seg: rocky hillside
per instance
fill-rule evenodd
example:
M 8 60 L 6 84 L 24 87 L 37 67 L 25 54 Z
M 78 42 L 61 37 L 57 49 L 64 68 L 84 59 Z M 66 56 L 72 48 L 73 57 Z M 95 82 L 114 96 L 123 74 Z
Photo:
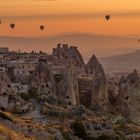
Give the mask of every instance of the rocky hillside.
M 118 83 L 116 83 L 113 81 L 109 83 L 108 93 L 110 104 L 110 110 L 116 113 L 123 115 L 126 119 L 131 120 L 140 121 L 139 119 L 140 113 L 140 108 L 139 104 L 140 100 L 140 92 L 139 94 L 140 86 L 140 78 L 137 72 L 137 70 L 134 70 L 134 71 L 126 76 L 122 76 L 122 77 Z
M 6 72 L 1 72 L 0 75 L 0 137 L 3 140 L 8 139 L 13 140 L 14 135 L 17 140 L 23 139 L 44 140 L 102 140 L 140 140 L 140 122 L 139 118 L 140 114 L 140 109 L 139 105 L 140 101 L 140 96 L 139 92 L 140 88 L 140 78 L 136 69 L 133 72 L 126 75 L 119 75 L 116 79 L 116 75 L 110 75 L 113 77 L 108 77 L 105 72 L 103 67 L 95 55 L 92 55 L 87 64 L 84 63 L 83 58 L 77 48 L 66 44 L 58 44 L 57 48 L 54 48 L 51 55 L 44 55 L 37 58 L 35 62 L 35 69 L 29 75 L 27 85 L 28 89 L 24 92 L 17 92 L 15 89 Z M 6 131 L 2 131 L 3 128 Z
M 5 73 L 0 73 L 0 106 L 1 110 L 5 111 L 6 109 L 6 111 L 15 112 L 19 113 L 29 111 L 31 108 L 32 110 L 32 105 L 28 102 L 27 102 L 20 97 L 16 92 L 10 81 L 8 77 Z

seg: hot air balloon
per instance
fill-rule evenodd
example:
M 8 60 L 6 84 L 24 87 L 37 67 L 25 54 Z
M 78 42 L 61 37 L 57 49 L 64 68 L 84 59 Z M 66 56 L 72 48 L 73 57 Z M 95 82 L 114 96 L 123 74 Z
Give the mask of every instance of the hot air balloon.
M 10 26 L 13 30 L 15 28 L 15 24 L 11 23 L 13 24 L 10 24 Z
M 110 19 L 110 15 L 106 15 L 105 17 L 107 21 Z
M 41 25 L 40 28 L 42 30 L 44 30 L 45 26 L 44 28 L 44 25 Z

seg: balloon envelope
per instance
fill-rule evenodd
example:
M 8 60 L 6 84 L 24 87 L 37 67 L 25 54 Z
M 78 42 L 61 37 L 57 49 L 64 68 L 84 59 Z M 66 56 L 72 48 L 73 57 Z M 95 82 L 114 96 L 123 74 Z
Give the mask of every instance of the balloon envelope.
M 13 24 L 10 24 L 10 26 L 13 30 L 15 28 L 15 24 L 11 23 Z
M 42 30 L 44 30 L 45 26 L 44 28 L 44 25 L 41 25 L 40 28 Z
M 106 15 L 105 17 L 107 21 L 110 19 L 110 15 Z

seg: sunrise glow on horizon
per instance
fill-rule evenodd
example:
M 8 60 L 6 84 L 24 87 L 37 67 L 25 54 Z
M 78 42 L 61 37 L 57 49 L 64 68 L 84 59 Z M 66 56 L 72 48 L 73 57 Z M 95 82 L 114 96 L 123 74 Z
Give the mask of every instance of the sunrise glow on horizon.
M 124 35 L 139 34 L 140 30 L 139 26 L 140 24 L 140 0 L 113 0 L 115 1 L 109 0 L 5 0 L 0 2 L 0 20 L 2 20 L 2 24 L 0 26 L 0 31 L 1 29 L 0 36 L 6 35 L 13 36 L 44 36 L 53 35 L 61 33 L 72 32 L 81 32 L 94 34 L 117 35 Z M 16 28 L 13 32 L 9 27 L 9 23 L 16 23 Z M 108 22 L 105 21 L 104 17 L 107 13 L 111 15 L 111 20 Z M 45 25 L 45 31 L 43 32 L 38 31 L 41 24 Z

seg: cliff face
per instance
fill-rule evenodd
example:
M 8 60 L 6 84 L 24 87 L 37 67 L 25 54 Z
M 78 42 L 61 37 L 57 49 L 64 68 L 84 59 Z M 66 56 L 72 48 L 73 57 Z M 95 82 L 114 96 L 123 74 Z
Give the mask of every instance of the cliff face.
M 116 107 L 115 111 L 118 113 L 119 113 L 125 117 L 127 120 L 129 117 L 130 113 L 128 105 L 126 101 L 126 98 L 128 90 L 127 81 L 127 77 L 126 79 L 123 75 L 119 83 L 119 93 L 117 97 Z
M 84 61 L 81 54 L 80 53 L 77 49 L 77 47 L 71 46 L 70 47 L 66 44 L 58 44 L 57 48 L 54 48 L 53 50 L 52 57 L 56 59 L 58 61 L 60 62 L 58 63 L 64 64 L 67 68 L 74 67 L 78 75 L 84 75 L 85 73 L 85 66 Z
M 72 104 L 79 104 L 79 102 L 83 102 L 81 103 L 86 105 L 84 106 L 88 106 L 88 108 L 92 108 L 96 110 L 106 110 L 108 105 L 108 99 L 106 89 L 106 77 L 102 66 L 94 55 L 91 58 L 87 64 L 88 65 L 85 65 L 82 57 L 76 47 L 68 47 L 67 43 L 62 45 L 60 44 L 59 43 L 56 49 L 53 49 L 53 52 L 52 57 L 57 59 L 54 60 L 59 60 L 60 68 L 63 64 L 66 72 L 69 69 L 73 69 L 75 71 L 74 74 L 75 75 L 71 74 L 71 71 L 63 75 L 64 78 L 63 79 L 58 85 L 58 95 L 62 97 L 67 94 L 68 94 L 68 98 L 72 97 Z M 84 76 L 86 78 L 83 78 L 81 82 L 76 82 L 79 80 L 77 79 Z M 86 99 L 88 95 L 91 96 L 91 101 L 88 99 Z M 84 102 L 88 101 L 87 100 L 91 102 L 88 105 Z M 82 97 L 86 98 L 84 99 L 86 100 L 82 100 Z M 86 85 L 81 84 L 83 83 L 86 83 Z M 88 81 L 88 82 L 85 81 L 89 80 Z M 78 93 L 79 91 L 79 95 Z
M 129 74 L 123 82 L 123 83 L 120 84 L 125 86 L 122 87 L 121 85 L 120 89 L 123 93 L 124 94 L 123 98 L 124 100 L 124 104 L 127 104 L 129 110 L 130 118 L 137 119 L 139 118 L 140 114 L 139 110 L 140 110 L 139 102 L 140 100 L 140 79 L 138 74 L 136 70 L 134 70 L 133 73 Z
M 31 104 L 27 102 L 22 99 L 16 94 L 15 90 L 10 81 L 8 77 L 5 73 L 0 73 L 0 108 L 3 110 L 7 110 L 13 112 L 23 112 L 23 111 L 25 112 L 29 110 L 30 110 Z
M 113 97 L 108 98 L 110 99 L 111 106 L 113 107 L 112 109 L 113 111 L 122 115 L 126 118 L 129 119 L 129 118 L 131 119 L 138 120 L 140 115 L 140 111 L 139 113 L 140 108 L 139 104 L 140 98 L 140 79 L 138 74 L 136 70 L 134 70 L 133 73 L 132 73 L 125 77 L 123 75 L 119 83 L 118 90 L 119 91 L 117 96 L 113 99 Z M 111 100 L 113 100 L 112 104 L 111 101 Z M 115 94 L 115 91 L 114 93 L 111 94 Z
M 59 59 L 64 59 L 62 60 L 67 59 L 65 60 L 69 59 L 73 59 L 71 60 L 75 61 L 75 65 L 76 63 L 80 65 L 84 65 L 84 63 L 83 59 L 81 55 L 77 49 L 77 47 L 71 46 L 69 48 L 68 44 L 62 44 L 64 45 L 58 44 L 57 48 L 54 48 L 53 50 L 53 54 L 52 55 L 57 57 Z
M 119 88 L 118 79 L 117 82 L 114 78 L 110 80 L 109 79 L 107 86 L 108 97 L 109 103 L 109 107 L 108 108 L 110 112 L 116 113 L 117 99 L 118 94 L 119 96 Z
M 47 95 L 55 92 L 55 88 L 53 76 L 51 70 L 48 65 L 46 61 L 44 60 L 40 60 L 38 63 L 38 64 L 35 69 L 35 71 L 32 77 L 31 78 L 31 88 L 37 89 L 39 94 L 43 95 Z
M 11 84 L 10 80 L 9 80 L 7 75 L 4 73 L 0 73 L 0 106 L 4 108 L 8 108 L 9 97 L 10 95 L 14 95 L 15 93 L 14 89 Z
M 63 78 L 57 86 L 58 86 L 58 95 L 65 100 L 68 106 L 78 105 L 79 103 L 79 99 L 78 86 L 78 82 L 75 74 L 73 70 L 71 70 L 69 71 L 64 73 Z
M 56 96 L 60 99 L 61 98 L 65 100 L 69 105 L 75 105 L 80 104 L 80 98 L 81 100 L 83 95 L 84 98 L 86 98 L 88 94 L 91 99 L 83 100 L 83 105 L 87 100 L 91 102 L 87 105 L 87 106 L 96 110 L 103 109 L 103 110 L 107 108 L 107 104 L 106 83 L 106 78 L 102 65 L 100 64 L 95 56 L 92 56 L 87 65 L 85 66 L 82 56 L 76 47 L 70 46 L 70 47 L 66 44 L 60 45 L 62 44 L 58 44 L 57 48 L 53 49 L 53 54 L 48 57 L 40 57 L 40 59 L 37 65 L 33 74 L 31 75 L 29 83 L 29 90 L 33 89 L 38 92 L 38 95 L 47 95 L 52 94 Z M 80 82 L 78 84 L 78 79 L 82 78 L 87 79 L 87 82 L 83 80 L 81 83 L 86 83 L 86 85 L 79 84 Z M 82 95 L 78 95 L 81 91 Z
M 91 109 L 92 103 L 93 88 L 93 79 L 91 78 L 80 77 L 79 79 L 78 77 L 78 86 L 79 96 L 80 104 L 85 106 L 86 108 Z
M 92 77 L 93 79 L 93 87 L 92 102 L 92 108 L 96 110 L 101 109 L 105 110 L 107 109 L 108 101 L 107 93 L 106 88 L 106 77 L 102 66 L 94 55 L 93 55 L 89 61 L 86 66 L 86 72 L 88 77 Z

